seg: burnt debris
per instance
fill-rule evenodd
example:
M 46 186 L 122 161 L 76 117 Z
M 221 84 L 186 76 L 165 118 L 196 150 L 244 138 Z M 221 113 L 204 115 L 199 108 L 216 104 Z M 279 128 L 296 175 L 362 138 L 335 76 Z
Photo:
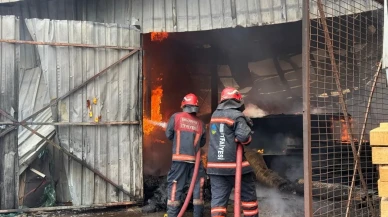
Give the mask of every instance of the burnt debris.
M 144 180 L 144 185 L 145 203 L 142 209 L 142 213 L 149 213 L 161 211 L 165 211 L 167 207 L 167 197 L 168 199 L 167 191 L 167 180 L 166 176 L 157 177 L 153 176 L 147 176 Z M 210 184 L 208 180 L 204 183 L 204 198 L 205 202 L 210 202 L 211 197 L 210 188 Z M 186 198 L 187 191 L 189 187 L 189 183 L 188 183 L 184 190 L 186 193 L 181 199 L 183 205 L 183 200 Z M 192 204 L 191 202 L 187 210 L 192 210 Z

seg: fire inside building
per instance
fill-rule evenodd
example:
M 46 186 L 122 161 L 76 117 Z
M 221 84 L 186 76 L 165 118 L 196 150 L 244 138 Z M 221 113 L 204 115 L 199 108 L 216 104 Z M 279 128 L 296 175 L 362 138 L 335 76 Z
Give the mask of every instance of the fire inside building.
M 180 99 L 186 93 L 193 92 L 199 96 L 199 117 L 206 123 L 210 122 L 211 113 L 218 104 L 219 94 L 224 87 L 230 86 L 238 88 L 244 96 L 244 101 L 247 105 L 246 112 L 250 112 L 256 125 L 254 136 L 259 140 L 251 145 L 253 149 L 264 149 L 264 153 L 270 155 L 284 155 L 287 151 L 286 140 L 294 140 L 294 144 L 289 144 L 300 150 L 302 146 L 302 131 L 287 135 L 290 130 L 275 126 L 266 131 L 268 123 L 276 124 L 285 121 L 293 121 L 302 126 L 302 114 L 301 32 L 292 29 L 301 29 L 301 22 L 270 26 L 245 28 L 226 29 L 188 33 L 150 33 L 143 36 L 143 46 L 145 53 L 143 63 L 145 77 L 144 82 L 144 126 L 144 159 L 153 159 L 152 163 L 145 161 L 145 173 L 155 175 L 166 174 L 169 168 L 171 153 L 159 154 L 167 151 L 166 147 L 169 143 L 164 135 L 163 124 L 154 124 L 166 122 L 172 114 L 180 110 Z M 264 140 L 276 142 L 275 138 L 278 138 L 277 146 L 263 142 Z M 283 81 L 279 78 L 279 74 L 283 77 Z M 291 92 L 283 90 L 287 87 Z M 288 43 L 291 39 L 295 43 Z
M 171 150 L 164 134 L 164 125 L 172 114 L 179 111 L 180 99 L 185 93 L 194 92 L 200 96 L 200 111 L 199 116 L 205 123 L 209 123 L 211 113 L 216 108 L 221 90 L 229 86 L 236 87 L 242 92 L 247 107 L 244 113 L 253 119 L 253 141 L 249 149 L 262 154 L 266 167 L 276 172 L 278 176 L 269 176 L 260 181 L 272 187 L 283 177 L 283 184 L 292 182 L 303 183 L 304 172 L 303 165 L 303 117 L 302 32 L 294 29 L 302 29 L 302 22 L 291 23 L 259 27 L 226 29 L 187 33 L 152 32 L 143 36 L 145 54 L 143 62 L 144 66 L 144 159 L 153 159 L 144 161 L 144 175 L 167 175 L 171 162 Z M 376 189 L 378 176 L 371 160 L 371 151 L 366 134 L 360 141 L 355 131 L 361 131 L 364 119 L 363 111 L 356 107 L 356 101 L 368 96 L 371 76 L 378 69 L 379 59 L 381 55 L 381 34 L 376 29 L 381 24 L 375 12 L 368 12 L 355 17 L 344 16 L 330 19 L 328 29 L 346 33 L 342 36 L 333 33 L 336 61 L 343 73 L 341 84 L 346 88 L 342 91 L 348 103 L 348 114 L 344 115 L 337 100 L 339 95 L 333 76 L 332 66 L 323 35 L 324 31 L 320 19 L 311 21 L 310 57 L 314 78 L 310 79 L 311 97 L 311 123 L 311 151 L 313 192 L 315 199 L 314 206 L 325 207 L 317 211 L 322 215 L 332 212 L 330 216 L 340 216 L 346 207 L 337 202 L 347 197 L 350 186 L 357 186 L 356 194 L 361 198 L 353 206 L 365 206 L 361 212 L 369 212 L 366 203 L 368 195 L 362 196 L 362 179 L 352 180 L 354 157 L 352 151 L 352 143 L 361 148 L 359 154 L 365 181 L 371 193 Z M 286 189 L 303 195 L 303 188 L 294 183 Z M 376 107 L 383 106 L 384 102 L 380 103 L 377 98 L 373 99 Z M 206 166 L 206 145 L 203 152 L 203 160 Z M 369 39 L 361 39 L 358 33 L 368 35 Z M 351 47 L 355 50 L 350 54 L 345 52 Z M 346 28 L 351 28 L 354 32 L 348 33 Z M 349 133 L 349 128 L 353 129 L 352 137 Z M 325 75 L 330 78 L 320 80 Z M 381 76 L 378 82 L 384 82 Z M 360 215 L 352 212 L 351 216 Z M 321 200 L 330 201 L 325 204 Z
M 167 204 L 167 189 L 166 176 L 171 167 L 172 145 L 165 135 L 165 129 L 170 116 L 179 111 L 182 98 L 189 93 L 197 94 L 199 111 L 197 115 L 205 124 L 208 132 L 211 114 L 216 110 L 222 89 L 233 86 L 242 94 L 245 105 L 244 114 L 252 120 L 252 142 L 243 152 L 255 172 L 260 216 L 355 216 L 379 216 L 378 169 L 372 162 L 369 132 L 383 122 L 388 120 L 388 99 L 387 78 L 383 70 L 383 4 L 372 1 L 299 1 L 192 1 L 86 0 L 61 0 L 19 1 L 4 3 L 0 0 L 1 59 L 2 63 L 0 105 L 0 152 L 4 158 L 0 163 L 1 174 L 0 179 L 0 214 L 4 213 L 116 206 L 141 206 L 144 213 L 165 212 Z M 201 161 L 206 170 L 209 140 L 201 151 Z M 205 184 L 205 207 L 209 206 L 211 192 L 208 179 Z

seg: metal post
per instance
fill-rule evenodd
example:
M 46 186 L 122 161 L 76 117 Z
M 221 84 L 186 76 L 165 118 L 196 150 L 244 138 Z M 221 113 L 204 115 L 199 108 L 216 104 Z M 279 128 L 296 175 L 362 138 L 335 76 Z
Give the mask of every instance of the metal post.
M 211 112 L 215 111 L 217 107 L 218 103 L 218 80 L 219 80 L 218 76 L 217 65 L 213 66 L 215 67 L 211 67 Z
M 144 98 L 143 91 L 143 79 L 144 77 L 143 72 L 144 64 L 143 66 L 144 55 L 145 51 L 141 51 L 139 55 L 139 63 L 140 63 L 139 67 L 138 80 L 139 78 L 138 85 L 139 83 L 138 92 L 139 92 L 138 97 L 138 107 L 139 111 L 138 114 L 139 126 L 138 135 L 139 141 L 141 141 L 139 148 L 139 158 L 138 165 L 139 163 L 139 168 L 144 168 L 143 155 L 143 146 L 144 142 L 143 135 L 143 105 L 144 107 L 143 100 L 143 96 Z M 143 193 L 143 189 L 144 190 L 142 185 L 139 186 L 141 187 L 136 189 L 136 194 L 137 196 L 139 192 Z M 141 175 L 141 183 L 143 183 L 144 179 L 143 175 L 142 177 Z M 142 37 L 142 45 L 144 37 Z
M 310 39 L 310 30 L 309 1 L 305 0 L 303 1 L 303 5 L 302 32 L 302 66 L 303 100 L 303 147 L 304 169 L 304 205 L 305 217 L 313 217 L 312 206 L 312 178 L 311 155 L 311 132 L 310 99 Z

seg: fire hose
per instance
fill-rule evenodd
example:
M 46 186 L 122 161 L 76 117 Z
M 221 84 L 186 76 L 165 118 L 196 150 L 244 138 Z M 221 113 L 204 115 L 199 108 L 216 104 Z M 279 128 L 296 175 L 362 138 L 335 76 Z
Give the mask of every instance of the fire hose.
M 242 167 L 243 147 L 244 146 L 240 143 L 237 143 L 236 160 L 236 168 L 235 179 L 234 198 L 234 217 L 240 217 L 241 215 L 241 187 Z M 247 118 L 246 116 L 247 124 L 251 127 L 253 127 L 253 123 L 250 118 Z
M 240 205 L 241 199 L 241 186 L 242 166 L 242 161 L 243 149 L 242 144 L 238 143 L 237 143 L 236 162 L 236 170 L 235 179 L 234 198 L 234 217 L 240 217 L 241 215 L 241 209 Z
M 243 146 L 241 143 L 237 143 L 236 160 L 236 172 L 235 176 L 234 209 L 234 217 L 240 217 L 241 215 L 241 186 L 242 166 Z M 199 166 L 201 162 L 201 155 L 199 150 L 196 155 L 196 159 L 195 164 L 193 176 L 190 185 L 185 201 L 178 215 L 178 217 L 183 217 L 184 214 L 187 208 L 192 196 L 198 174 L 199 168 Z M 251 125 L 253 123 L 247 122 Z
M 242 161 L 243 149 L 242 144 L 238 143 L 237 145 L 236 162 L 235 188 L 234 197 L 234 217 L 240 217 L 241 215 L 241 209 L 240 205 L 241 199 L 241 187 L 242 165 Z M 187 208 L 194 190 L 195 183 L 198 175 L 200 160 L 200 151 L 198 151 L 196 155 L 196 159 L 195 164 L 193 176 L 190 185 L 185 201 L 178 215 L 178 217 L 183 217 L 184 214 Z
M 178 215 L 178 217 L 183 217 L 184 214 L 188 206 L 192 196 L 195 185 L 196 180 L 198 175 L 200 163 L 201 163 L 201 151 L 199 150 L 196 155 L 196 159 L 194 169 L 194 171 L 190 185 L 187 196 L 186 197 L 185 201 Z

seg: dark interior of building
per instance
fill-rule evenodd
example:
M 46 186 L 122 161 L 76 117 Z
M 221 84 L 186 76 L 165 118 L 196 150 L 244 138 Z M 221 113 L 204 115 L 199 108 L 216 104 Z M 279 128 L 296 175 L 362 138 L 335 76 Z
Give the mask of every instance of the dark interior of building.
M 200 111 L 199 115 L 206 124 L 210 121 L 211 112 L 217 105 L 219 92 L 226 86 L 233 86 L 239 88 L 243 95 L 248 110 L 254 116 L 261 117 L 268 114 L 290 114 L 301 113 L 301 39 L 301 22 L 287 24 L 250 28 L 239 28 L 186 33 L 166 33 L 157 37 L 156 33 L 146 34 L 142 37 L 145 51 L 143 69 L 145 78 L 144 89 L 144 118 L 155 121 L 166 122 L 173 113 L 180 111 L 181 98 L 187 93 L 192 92 L 199 96 Z M 163 128 L 145 124 L 144 126 L 153 128 L 149 135 L 145 129 L 144 146 L 144 160 L 145 174 L 164 175 L 168 170 L 171 159 L 170 143 L 165 139 Z M 273 150 L 276 154 L 281 154 L 284 150 L 280 148 Z M 254 149 L 259 149 L 260 145 L 252 145 Z M 278 134 L 279 140 L 284 140 L 283 136 Z M 159 93 L 160 103 L 156 98 Z
M 144 86 L 144 174 L 160 176 L 168 172 L 171 161 L 171 143 L 167 141 L 160 123 L 165 123 L 172 114 L 181 110 L 180 103 L 183 96 L 190 92 L 199 96 L 200 111 L 199 115 L 205 123 L 209 123 L 211 112 L 217 107 L 218 95 L 225 86 L 237 87 L 243 95 L 247 113 L 254 121 L 254 141 L 249 148 L 263 152 L 265 161 L 269 167 L 290 180 L 294 180 L 303 177 L 303 154 L 302 85 L 302 22 L 247 28 L 237 28 L 185 33 L 153 33 L 143 35 L 143 44 L 145 51 L 143 62 Z M 349 144 L 343 116 L 336 103 L 328 107 L 327 98 L 322 101 L 316 100 L 312 107 L 312 141 L 334 141 L 339 144 Z M 345 17 L 350 24 L 345 25 L 344 17 L 332 18 L 331 29 L 337 29 L 340 33 L 342 28 L 357 28 L 374 37 L 373 28 L 367 25 L 356 25 L 358 17 Z M 336 32 L 331 32 L 335 48 L 349 50 L 349 46 L 366 43 L 357 37 L 346 39 Z M 312 42 L 323 41 L 312 46 L 311 54 L 325 48 L 322 29 L 311 30 Z M 323 61 L 316 58 L 320 56 L 311 55 L 311 64 L 319 65 L 321 71 L 326 74 L 325 79 L 333 79 L 326 68 L 331 67 L 328 57 Z M 344 175 L 334 176 L 329 175 L 325 178 L 331 182 L 351 183 Z M 334 149 L 333 154 L 319 148 L 314 151 L 328 159 L 336 159 Z M 344 151 L 339 151 L 350 165 L 353 160 L 350 156 L 350 146 L 346 146 Z M 342 77 L 349 87 L 348 75 L 360 76 L 355 71 L 343 70 Z M 343 67 L 351 67 L 346 55 L 338 52 L 335 59 L 346 62 Z M 324 83 L 327 90 L 336 90 L 334 81 Z M 312 97 L 318 96 L 323 88 L 318 86 L 312 92 Z M 318 170 L 317 174 L 331 173 L 331 169 L 326 171 Z M 360 92 L 351 92 L 347 97 L 355 97 Z M 366 150 L 362 154 L 368 158 L 370 151 Z M 312 20 L 312 26 L 317 25 L 317 21 Z M 376 177 L 370 175 L 371 183 Z M 353 57 L 352 68 L 356 64 Z M 339 164 L 334 160 L 329 164 Z

